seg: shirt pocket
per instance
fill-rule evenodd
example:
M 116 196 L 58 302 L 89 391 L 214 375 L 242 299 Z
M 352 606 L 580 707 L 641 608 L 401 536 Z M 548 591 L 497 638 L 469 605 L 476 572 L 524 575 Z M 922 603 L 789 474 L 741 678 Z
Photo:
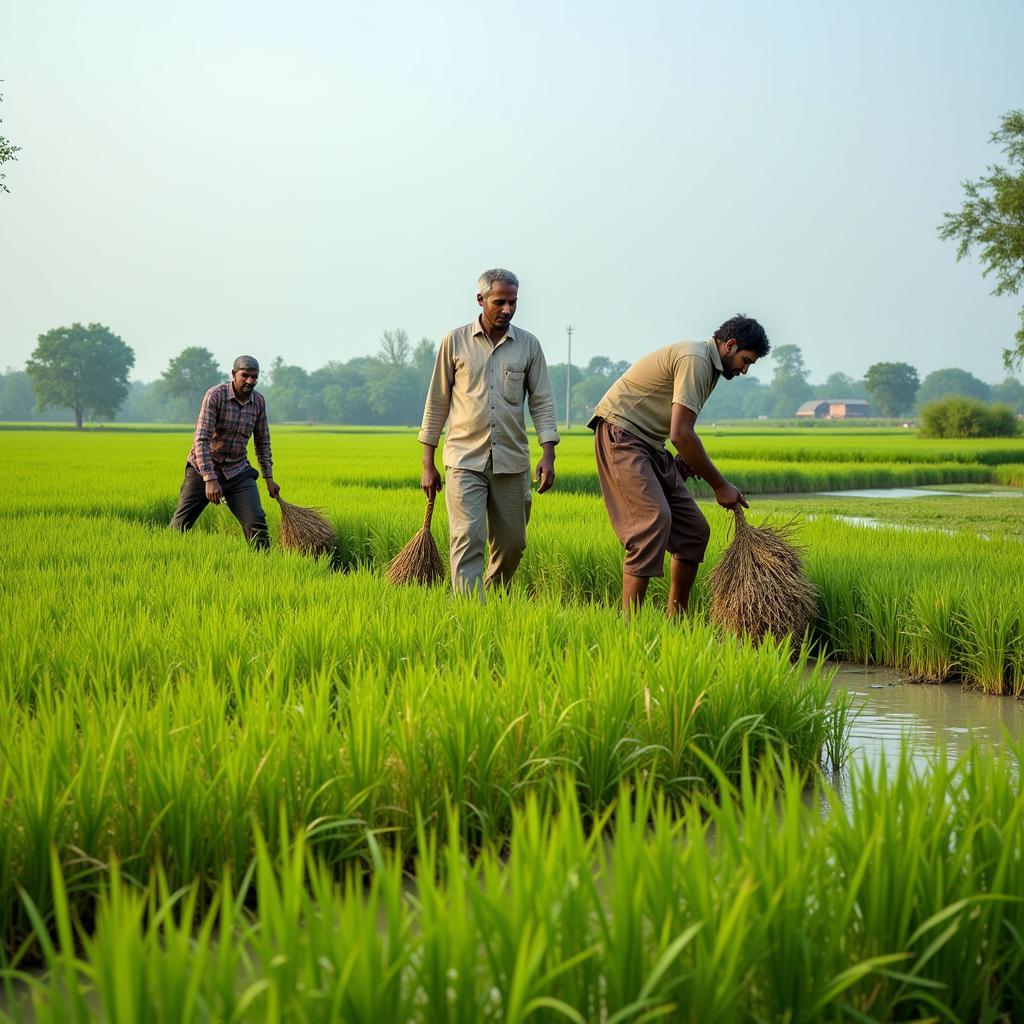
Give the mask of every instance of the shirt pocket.
M 505 367 L 502 378 L 502 394 L 506 401 L 520 406 L 524 400 L 525 372 Z

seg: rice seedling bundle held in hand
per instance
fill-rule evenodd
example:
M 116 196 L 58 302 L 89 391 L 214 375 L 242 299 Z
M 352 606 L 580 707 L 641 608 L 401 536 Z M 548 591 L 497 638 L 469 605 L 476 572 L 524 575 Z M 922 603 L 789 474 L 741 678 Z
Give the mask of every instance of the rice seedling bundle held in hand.
M 443 580 L 445 575 L 445 562 L 432 535 L 430 528 L 436 495 L 432 495 L 428 499 L 422 527 L 391 562 L 388 569 L 387 578 L 392 584 L 403 584 L 413 582 L 429 585 Z
M 336 548 L 337 538 L 334 528 L 321 509 L 300 507 L 277 497 L 281 512 L 280 540 L 282 548 L 316 556 L 332 552 Z
M 777 637 L 790 633 L 799 639 L 814 618 L 817 608 L 817 590 L 805 573 L 799 549 L 790 542 L 793 530 L 792 522 L 777 527 L 769 525 L 754 527 L 747 522 L 740 508 L 736 508 L 734 539 L 709 575 L 712 620 L 718 625 L 759 640 L 769 633 Z

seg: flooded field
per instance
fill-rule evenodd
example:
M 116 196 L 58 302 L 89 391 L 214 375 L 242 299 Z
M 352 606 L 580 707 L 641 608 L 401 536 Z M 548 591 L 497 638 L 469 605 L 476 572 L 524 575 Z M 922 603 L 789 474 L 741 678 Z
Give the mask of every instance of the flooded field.
M 998 744 L 1006 734 L 1015 739 L 1024 736 L 1024 702 L 961 688 L 958 684 L 927 684 L 906 682 L 889 670 L 844 663 L 833 680 L 833 693 L 843 689 L 853 696 L 859 709 L 851 734 L 851 755 L 877 761 L 883 754 L 887 761 L 897 761 L 902 743 L 909 740 L 922 756 L 941 744 L 957 752 L 975 741 Z

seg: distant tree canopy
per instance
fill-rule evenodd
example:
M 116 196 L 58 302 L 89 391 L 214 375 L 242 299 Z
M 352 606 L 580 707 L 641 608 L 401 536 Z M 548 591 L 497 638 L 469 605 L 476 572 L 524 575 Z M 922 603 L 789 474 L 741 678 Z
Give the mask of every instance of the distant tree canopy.
M 820 398 L 864 399 L 868 397 L 867 390 L 863 380 L 856 380 L 844 372 L 835 372 L 829 376 L 821 387 L 811 387 Z
M 1012 376 L 1007 376 L 1003 382 L 991 386 L 989 392 L 989 398 L 994 403 L 1007 405 L 1017 413 L 1024 413 L 1024 384 Z
M 39 337 L 37 346 L 26 366 L 40 409 L 51 407 L 73 409 L 76 427 L 81 429 L 86 413 L 112 419 L 128 394 L 128 373 L 135 361 L 133 350 L 104 325 L 96 323 L 85 326 L 75 323 L 68 327 L 56 328 Z
M 1024 283 L 1024 110 L 1013 110 L 1003 116 L 1000 128 L 991 135 L 991 141 L 1001 146 L 1009 167 L 990 166 L 988 175 L 975 182 L 963 181 L 966 197 L 959 212 L 945 214 L 939 233 L 942 239 L 958 241 L 957 260 L 961 260 L 977 246 L 983 266 L 983 277 L 995 273 L 997 283 L 993 295 L 1017 294 Z M 1002 352 L 1007 370 L 1024 364 L 1024 307 L 1020 312 L 1021 325 L 1015 335 L 1014 345 Z
M 913 407 L 919 384 L 917 370 L 908 364 L 900 362 L 884 362 L 871 365 L 865 376 L 865 386 L 872 402 L 882 416 L 895 417 L 910 411 Z
M 774 348 L 771 353 L 773 372 L 771 387 L 774 399 L 774 403 L 771 415 L 780 418 L 792 417 L 801 404 L 811 397 L 811 388 L 808 382 L 808 372 L 805 366 L 800 348 L 790 344 Z
M 413 345 L 404 329 L 383 331 L 376 355 L 330 362 L 312 371 L 277 358 L 265 368 L 258 387 L 267 397 L 271 421 L 406 426 L 418 425 L 436 358 L 436 344 L 427 337 Z M 868 384 L 841 372 L 832 373 L 822 384 L 809 383 L 801 351 L 797 346 L 783 346 L 771 354 L 781 353 L 781 362 L 770 385 L 751 375 L 719 382 L 701 414 L 702 424 L 731 419 L 775 418 L 792 419 L 797 407 L 795 393 L 819 399 L 868 398 Z M 153 382 L 130 381 L 123 391 L 123 404 L 118 404 L 118 419 L 139 422 L 193 422 L 205 388 L 224 378 L 209 350 L 191 345 L 170 360 L 161 377 Z M 584 365 L 573 364 L 569 391 L 573 426 L 586 425 L 603 394 L 631 363 L 596 355 Z M 987 385 L 965 371 L 953 368 L 930 374 L 925 383 L 937 393 L 971 393 L 1024 412 L 1024 384 L 1010 375 L 1000 384 Z M 915 368 L 901 364 L 877 364 L 869 371 L 876 395 L 893 393 L 892 400 L 884 406 L 872 395 L 874 414 L 892 416 L 911 412 L 918 386 Z M 39 390 L 29 372 L 10 368 L 0 375 L 0 420 L 65 419 L 73 414 L 41 416 L 37 409 Z M 69 385 L 47 393 L 46 408 L 73 407 L 68 397 L 70 383 L 81 383 L 65 361 L 57 371 L 58 380 Z M 566 421 L 566 363 L 549 366 L 559 423 Z M 82 402 L 80 412 L 110 416 L 111 403 Z M 101 325 L 57 329 L 62 345 L 70 340 L 64 334 L 88 334 Z M 41 367 L 33 371 L 38 379 L 44 362 L 39 348 L 32 359 Z M 91 362 L 89 373 L 102 364 Z M 47 355 L 47 368 L 55 362 Z M 929 394 L 922 385 L 921 398 Z
M 198 410 L 202 397 L 208 389 L 224 380 L 225 376 L 220 369 L 213 354 L 205 347 L 189 346 L 171 360 L 160 378 L 163 389 L 171 397 L 184 399 L 193 409 Z
M 933 401 L 949 397 L 965 397 L 985 401 L 989 399 L 990 386 L 967 371 L 956 368 L 947 368 L 934 371 L 926 376 L 922 382 L 917 395 L 917 406 L 922 407 Z

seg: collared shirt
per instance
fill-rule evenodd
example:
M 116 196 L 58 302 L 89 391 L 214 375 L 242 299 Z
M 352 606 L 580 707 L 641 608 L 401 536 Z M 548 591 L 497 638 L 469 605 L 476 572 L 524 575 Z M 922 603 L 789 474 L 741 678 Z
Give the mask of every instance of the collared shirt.
M 493 473 L 515 473 L 530 469 L 530 454 L 523 409 L 526 399 L 540 443 L 558 443 L 554 400 L 546 362 L 538 339 L 527 331 L 509 326 L 502 338 L 493 344 L 478 319 L 443 336 L 428 391 L 419 442 L 436 448 L 447 420 L 448 426 L 443 455 L 445 467 L 483 471 L 491 457 Z
M 599 417 L 637 436 L 655 448 L 663 448 L 670 432 L 672 405 L 677 403 L 699 414 L 723 372 L 723 367 L 716 343 L 712 340 L 705 342 L 678 342 L 656 350 L 637 361 L 610 388 L 595 407 L 594 418 Z
M 233 384 L 229 381 L 210 388 L 203 397 L 194 436 L 194 443 L 187 459 L 206 481 L 216 480 L 218 469 L 226 479 L 231 479 L 249 467 L 246 451 L 249 438 L 253 436 L 256 455 L 264 478 L 273 478 L 269 427 L 264 396 L 254 389 L 244 402 L 235 395 Z

